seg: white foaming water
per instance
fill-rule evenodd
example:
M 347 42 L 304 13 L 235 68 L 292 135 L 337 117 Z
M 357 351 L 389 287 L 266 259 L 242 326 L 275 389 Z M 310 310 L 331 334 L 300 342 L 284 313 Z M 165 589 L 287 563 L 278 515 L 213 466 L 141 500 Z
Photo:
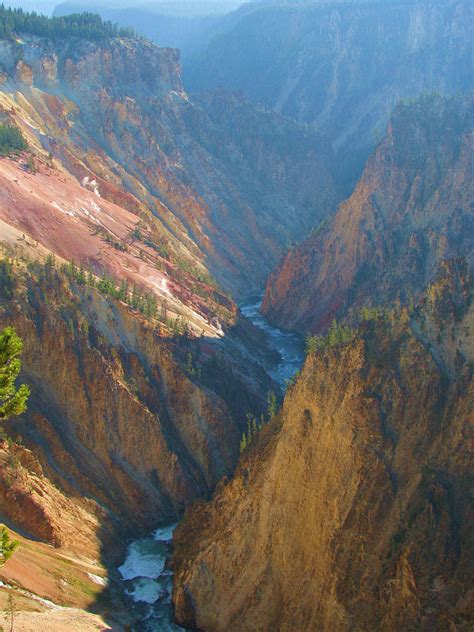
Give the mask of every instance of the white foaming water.
M 263 331 L 267 338 L 269 346 L 280 355 L 280 362 L 275 366 L 266 367 L 268 372 L 275 381 L 283 387 L 285 387 L 288 380 L 292 378 L 296 372 L 300 370 L 303 363 L 304 355 L 304 345 L 302 337 L 292 332 L 282 330 L 272 326 L 260 312 L 262 301 L 262 295 L 240 305 L 240 309 L 243 315 L 247 317 L 252 323 L 256 327 Z
M 129 545 L 127 552 L 127 556 L 123 565 L 118 568 L 124 580 L 131 580 L 137 578 L 142 578 L 155 579 L 160 576 L 164 568 L 167 554 L 166 546 L 162 542 L 155 539 L 145 539 L 136 541 Z
M 133 589 L 125 593 L 132 598 L 136 602 L 144 602 L 150 604 L 156 603 L 162 591 L 159 583 L 155 580 L 140 577 L 134 582 Z
M 153 536 L 155 540 L 165 542 L 171 542 L 173 537 L 173 533 L 176 526 L 175 524 L 168 526 L 159 528 L 155 530 Z
M 176 632 L 184 629 L 174 623 L 173 611 L 171 599 L 172 585 L 172 572 L 165 568 L 166 559 L 170 556 L 173 532 L 176 525 L 174 524 L 156 529 L 151 536 L 131 543 L 128 548 L 125 561 L 118 569 L 125 583 L 125 593 L 133 602 L 131 609 L 134 616 L 134 622 L 132 629 L 137 632 Z

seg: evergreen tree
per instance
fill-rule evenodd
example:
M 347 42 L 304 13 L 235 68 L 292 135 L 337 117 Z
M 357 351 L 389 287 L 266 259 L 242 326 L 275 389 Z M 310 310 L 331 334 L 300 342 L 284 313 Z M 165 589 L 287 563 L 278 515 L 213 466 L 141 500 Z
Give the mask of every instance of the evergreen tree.
M 19 545 L 19 543 L 17 540 L 11 539 L 8 531 L 3 525 L 0 529 L 0 567 L 4 565 L 11 557 Z
M 8 9 L 2 4 L 0 8 L 0 38 L 13 39 L 16 34 L 28 34 L 55 39 L 63 37 L 74 37 L 94 41 L 102 41 L 117 37 L 126 37 L 138 40 L 138 36 L 132 28 L 122 28 L 108 21 L 103 21 L 99 15 L 88 12 L 49 18 L 39 14 L 25 12 L 21 9 Z
M 5 259 L 0 261 L 0 296 L 8 299 L 12 298 L 16 285 L 16 281 L 13 272 L 13 266 L 11 260 Z
M 128 297 L 128 284 L 126 280 L 122 279 L 117 295 L 117 298 L 122 301 L 126 302 Z
M 275 416 L 278 410 L 278 407 L 277 398 L 274 392 L 273 391 L 269 391 L 267 396 L 268 410 L 268 418 L 271 419 Z
M 49 269 L 55 268 L 56 266 L 56 258 L 54 254 L 50 253 L 47 257 L 45 261 L 45 267 Z
M 14 632 L 14 627 L 15 619 L 20 610 L 14 597 L 12 592 L 10 591 L 8 595 L 5 611 L 7 620 L 9 620 L 10 624 L 9 632 Z
M 17 390 L 15 382 L 21 369 L 21 363 L 18 357 L 21 353 L 23 348 L 23 343 L 12 327 L 7 327 L 0 334 L 0 420 L 5 420 L 12 416 L 22 414 L 26 409 L 26 405 L 30 392 L 28 386 L 23 384 Z
M 20 131 L 16 126 L 6 123 L 0 123 L 0 156 L 7 156 L 19 153 L 27 148 L 27 144 Z

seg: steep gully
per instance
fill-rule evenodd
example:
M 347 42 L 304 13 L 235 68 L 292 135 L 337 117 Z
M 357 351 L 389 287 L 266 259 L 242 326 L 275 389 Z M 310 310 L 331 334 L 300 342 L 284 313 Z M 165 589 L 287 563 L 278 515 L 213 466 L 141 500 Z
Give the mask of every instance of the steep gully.
M 174 623 L 174 615 L 171 601 L 172 579 L 172 572 L 166 565 L 166 561 L 170 554 L 173 531 L 176 525 L 170 524 L 156 529 L 149 537 L 131 542 L 128 547 L 126 558 L 118 570 L 123 580 L 125 595 L 131 601 L 132 617 L 140 632 L 169 632 L 184 629 Z M 255 295 L 239 305 L 240 311 L 258 328 L 265 334 L 270 347 L 280 355 L 280 361 L 267 369 L 274 381 L 284 389 L 287 383 L 301 367 L 303 362 L 303 339 L 297 334 L 273 327 L 260 312 L 263 295 Z

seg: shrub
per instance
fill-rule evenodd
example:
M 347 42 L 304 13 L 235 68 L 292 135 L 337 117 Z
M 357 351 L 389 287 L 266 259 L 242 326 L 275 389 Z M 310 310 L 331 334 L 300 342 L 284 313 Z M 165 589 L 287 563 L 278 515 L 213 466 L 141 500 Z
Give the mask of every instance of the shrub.
M 306 353 L 309 354 L 332 347 L 341 346 L 347 344 L 354 339 L 355 331 L 348 326 L 339 325 L 335 319 L 334 319 L 326 335 L 307 336 L 306 345 Z
M 7 156 L 14 155 L 26 149 L 27 148 L 27 144 L 20 130 L 16 126 L 5 123 L 0 123 L 0 156 Z

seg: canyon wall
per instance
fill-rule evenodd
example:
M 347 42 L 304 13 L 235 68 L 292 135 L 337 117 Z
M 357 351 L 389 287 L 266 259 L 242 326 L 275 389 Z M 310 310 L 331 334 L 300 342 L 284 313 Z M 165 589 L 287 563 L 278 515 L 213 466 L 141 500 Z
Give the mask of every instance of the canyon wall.
M 208 632 L 316 630 L 320 631 L 405 630 L 467 631 L 473 626 L 471 581 L 473 545 L 468 516 L 472 515 L 472 462 L 469 451 L 473 414 L 473 286 L 464 259 L 443 263 L 438 277 L 422 301 L 412 309 L 389 310 L 366 321 L 350 341 L 310 354 L 296 382 L 288 391 L 281 411 L 244 453 L 232 481 L 218 489 L 210 503 L 200 502 L 189 509 L 175 533 L 173 565 L 175 573 L 174 599 L 178 621 L 191 628 Z
M 49 39 L 25 34 L 19 41 L 0 42 L 0 105 L 3 119 L 19 125 L 37 156 L 56 167 L 50 178 L 63 171 L 108 202 L 116 204 L 137 216 L 162 257 L 161 266 L 170 278 L 176 268 L 191 267 L 215 276 L 226 290 L 242 296 L 260 287 L 289 242 L 302 238 L 332 209 L 340 197 L 332 151 L 326 140 L 307 127 L 252 106 L 235 97 L 218 97 L 191 101 L 181 83 L 178 50 L 161 48 L 145 40 L 116 37 L 100 43 L 72 37 Z M 42 208 L 36 212 L 57 215 L 56 200 L 45 193 Z M 22 230 L 41 241 L 41 236 L 17 217 Z M 110 238 L 123 242 L 124 236 L 109 226 Z M 95 261 L 91 254 L 84 252 L 81 258 Z M 87 208 L 97 225 L 97 213 Z M 294 152 L 295 142 L 303 151 Z M 5 207 L 9 200 L 0 198 Z
M 64 496 L 63 506 L 89 509 L 95 537 L 125 534 L 150 529 L 160 521 L 176 519 L 191 500 L 208 495 L 220 478 L 233 472 L 238 456 L 238 447 L 247 412 L 264 410 L 271 382 L 262 367 L 248 357 L 239 335 L 230 333 L 226 339 L 194 338 L 170 333 L 163 324 L 146 318 L 122 302 L 103 295 L 98 289 L 82 285 L 53 266 L 17 261 L 14 265 L 16 284 L 13 297 L 0 300 L 0 328 L 13 325 L 24 342 L 22 379 L 31 387 L 27 413 L 5 425 L 8 437 L 20 437 L 24 446 L 34 451 L 34 458 L 47 492 L 32 497 L 24 488 L 29 486 L 12 484 L 18 476 L 6 464 L 2 471 L 2 516 L 30 534 L 57 546 L 71 544 L 73 521 L 59 519 L 54 498 Z M 41 508 L 41 496 L 53 512 L 51 516 Z
M 367 163 L 362 177 L 351 196 L 341 204 L 335 214 L 285 257 L 269 279 L 263 304 L 263 311 L 271 321 L 285 328 L 309 332 L 325 330 L 334 317 L 356 319 L 362 306 L 399 300 L 405 303 L 415 298 L 432 278 L 441 258 L 465 255 L 472 270 L 474 263 L 474 228 L 472 206 L 473 193 L 472 168 L 472 133 L 473 101 L 471 96 L 444 99 L 437 96 L 425 96 L 411 103 L 401 104 L 393 114 L 385 136 Z
M 330 139 L 349 183 L 353 183 L 378 135 L 382 134 L 390 114 L 400 99 L 434 91 L 449 94 L 472 87 L 471 66 L 471 3 L 463 1 L 443 2 L 376 2 L 266 3 L 249 3 L 222 19 L 204 52 L 185 65 L 184 79 L 187 90 L 193 92 L 218 88 L 241 91 L 247 98 L 299 121 L 310 124 Z

